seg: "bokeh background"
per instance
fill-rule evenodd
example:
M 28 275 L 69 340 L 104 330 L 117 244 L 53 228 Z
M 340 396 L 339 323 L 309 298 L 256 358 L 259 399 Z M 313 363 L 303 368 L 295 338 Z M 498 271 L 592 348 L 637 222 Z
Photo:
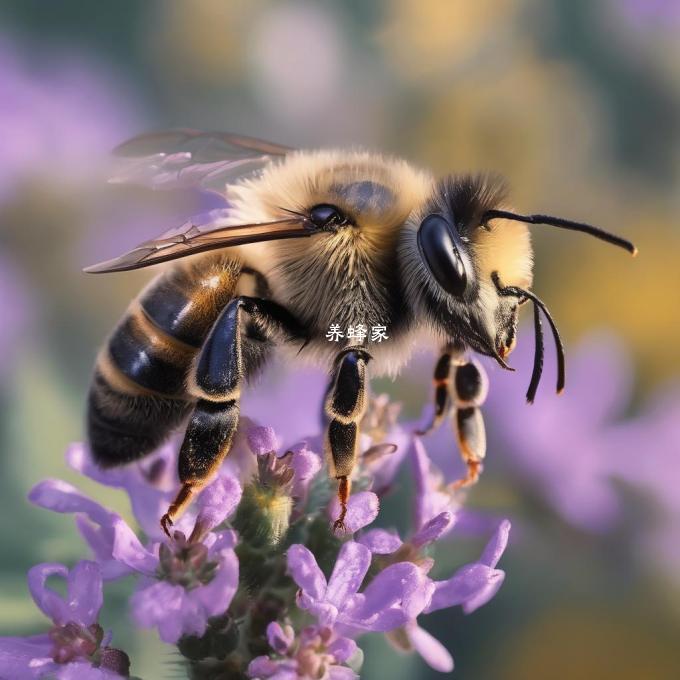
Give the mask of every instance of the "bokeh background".
M 492 517 L 510 516 L 515 529 L 502 564 L 508 577 L 495 601 L 469 617 L 444 611 L 424 623 L 454 652 L 457 678 L 526 680 L 537 678 L 680 678 L 680 408 L 678 336 L 680 332 L 680 185 L 680 3 L 676 0 L 547 0 L 272 2 L 261 0 L 120 0 L 114 2 L 6 0 L 0 4 L 0 561 L 0 635 L 40 631 L 41 616 L 28 600 L 24 571 L 39 560 L 74 562 L 83 551 L 71 521 L 28 506 L 25 491 L 46 475 L 77 481 L 62 461 L 66 444 L 82 437 L 82 414 L 89 373 L 99 343 L 144 281 L 146 274 L 87 278 L 80 269 L 172 226 L 201 207 L 207 198 L 188 194 L 171 195 L 106 185 L 109 149 L 127 137 L 148 129 L 183 126 L 234 131 L 305 147 L 358 144 L 398 154 L 438 171 L 495 170 L 508 176 L 517 208 L 587 220 L 633 238 L 641 251 L 636 260 L 586 237 L 536 227 L 536 292 L 549 303 L 566 339 L 570 370 L 567 395 L 557 399 L 544 386 L 534 407 L 524 406 L 533 341 L 525 329 L 515 358 L 520 375 L 493 374 L 488 417 L 492 445 L 484 480 L 469 496 L 469 504 Z M 159 644 L 154 634 L 133 632 L 125 620 L 126 584 L 113 586 L 103 622 L 116 628 L 116 642 L 131 653 L 134 673 L 145 678 L 178 677 L 177 657 Z M 364 678 L 425 678 L 437 676 L 417 657 L 400 657 L 378 638 L 367 640 Z M 400 383 L 379 383 L 414 417 L 428 393 L 426 357 Z M 430 446 L 442 467 L 456 456 L 451 433 L 438 434 Z M 438 557 L 446 564 L 462 564 L 468 546 L 453 542 Z M 97 494 L 127 515 L 123 497 L 97 489 Z M 381 521 L 399 520 L 399 508 L 387 501 Z

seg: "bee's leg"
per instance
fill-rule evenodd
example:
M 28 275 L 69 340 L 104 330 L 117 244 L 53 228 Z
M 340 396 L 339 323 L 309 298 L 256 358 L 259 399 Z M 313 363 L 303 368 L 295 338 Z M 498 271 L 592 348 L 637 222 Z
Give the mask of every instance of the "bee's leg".
M 488 390 L 488 383 L 485 372 L 481 365 L 476 362 L 469 361 L 455 366 L 453 373 L 452 387 L 453 399 L 456 408 L 454 416 L 456 432 L 461 455 L 467 467 L 466 476 L 455 482 L 451 486 L 453 490 L 474 484 L 477 480 L 482 470 L 482 464 L 486 451 L 486 436 L 484 422 L 480 408 L 486 398 Z
M 189 505 L 194 495 L 208 483 L 228 453 L 239 422 L 239 403 L 241 387 L 247 371 L 242 350 L 242 342 L 247 327 L 242 314 L 247 312 L 251 322 L 250 332 L 265 340 L 279 332 L 289 339 L 302 338 L 302 327 L 287 310 L 272 301 L 242 296 L 231 301 L 217 319 L 200 351 L 188 380 L 188 390 L 197 400 L 189 422 L 179 455 L 179 478 L 183 486 L 161 520 L 162 527 L 168 534 L 168 529 Z
M 425 427 L 416 433 L 421 436 L 427 434 L 439 426 L 451 408 L 451 371 L 453 355 L 451 347 L 446 347 L 440 356 L 436 364 L 433 377 L 434 391 L 434 412 L 430 423 Z
M 365 411 L 366 405 L 366 365 L 371 358 L 367 351 L 359 347 L 348 347 L 339 354 L 336 360 L 336 368 L 333 380 L 325 402 L 325 412 L 330 420 L 326 436 L 326 451 L 330 474 L 338 480 L 338 497 L 341 509 L 340 514 L 334 525 L 334 530 L 344 531 L 344 522 L 351 485 L 351 475 L 356 461 L 358 450 L 359 423 Z

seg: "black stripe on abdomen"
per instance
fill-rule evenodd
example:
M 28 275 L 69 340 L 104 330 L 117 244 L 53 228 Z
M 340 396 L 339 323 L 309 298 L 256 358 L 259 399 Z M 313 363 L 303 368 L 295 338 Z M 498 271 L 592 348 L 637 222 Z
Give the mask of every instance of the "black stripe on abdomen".
M 126 377 L 137 385 L 149 390 L 165 395 L 180 395 L 184 393 L 186 375 L 193 357 L 193 350 L 185 347 L 155 327 L 152 321 L 145 317 L 143 311 L 138 308 L 136 312 L 130 312 L 109 340 L 108 351 L 113 364 Z
M 98 367 L 95 373 L 90 389 L 87 408 L 87 424 L 88 438 L 93 456 L 97 463 L 103 467 L 110 467 L 124 464 L 138 459 L 157 449 L 173 430 L 181 424 L 191 408 L 191 402 L 143 393 L 135 394 L 115 388 Z

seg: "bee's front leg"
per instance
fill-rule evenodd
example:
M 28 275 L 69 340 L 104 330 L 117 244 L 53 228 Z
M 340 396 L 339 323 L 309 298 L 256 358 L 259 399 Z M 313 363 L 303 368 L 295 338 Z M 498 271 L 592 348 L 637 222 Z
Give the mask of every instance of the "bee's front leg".
M 284 308 L 272 301 L 242 296 L 231 301 L 217 319 L 200 351 L 188 380 L 188 389 L 197 400 L 187 428 L 179 455 L 178 470 L 182 487 L 160 522 L 164 530 L 169 535 L 168 527 L 174 523 L 189 505 L 194 495 L 208 483 L 228 453 L 239 422 L 239 404 L 241 388 L 246 372 L 242 349 L 245 333 L 244 313 L 248 314 L 262 340 L 280 333 L 287 339 L 301 339 L 304 335 L 303 329 L 294 317 Z
M 365 349 L 358 347 L 348 347 L 340 353 L 336 359 L 336 369 L 325 403 L 325 411 L 330 420 L 326 436 L 326 452 L 330 474 L 338 480 L 338 497 L 341 509 L 340 514 L 334 525 L 334 531 L 344 531 L 347 506 L 351 485 L 351 475 L 356 461 L 358 450 L 359 423 L 366 409 L 366 366 L 371 357 Z
M 421 436 L 426 435 L 438 427 L 449 412 L 452 404 L 451 391 L 451 380 L 452 364 L 454 357 L 454 350 L 452 346 L 447 345 L 440 356 L 436 364 L 433 377 L 434 391 L 434 410 L 432 418 L 427 426 L 415 433 Z
M 451 485 L 453 490 L 474 484 L 477 480 L 482 470 L 482 462 L 486 453 L 486 436 L 484 422 L 480 408 L 486 398 L 488 391 L 488 381 L 483 367 L 475 361 L 467 361 L 454 366 L 452 381 L 452 398 L 456 408 L 453 418 L 461 455 L 467 467 L 467 475 Z

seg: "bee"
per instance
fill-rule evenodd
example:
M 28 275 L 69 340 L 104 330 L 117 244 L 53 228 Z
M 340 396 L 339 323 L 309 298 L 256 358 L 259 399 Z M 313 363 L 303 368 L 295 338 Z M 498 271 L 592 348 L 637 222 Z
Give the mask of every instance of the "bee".
M 518 214 L 507 203 L 504 181 L 496 176 L 468 175 L 437 177 L 402 160 L 360 150 L 302 151 L 253 138 L 185 129 L 138 136 L 117 148 L 123 166 L 115 180 L 168 189 L 191 186 L 221 194 L 227 207 L 209 212 L 114 259 L 86 268 L 87 273 L 119 272 L 168 262 L 131 305 L 98 355 L 88 398 L 87 432 L 94 459 L 102 468 L 130 463 L 154 451 L 173 431 L 187 423 L 177 466 L 182 487 L 160 522 L 166 533 L 227 457 L 238 425 L 240 392 L 277 348 L 295 362 L 307 359 L 328 369 L 329 385 L 324 407 L 326 418 L 325 449 L 330 475 L 337 480 L 341 511 L 334 529 L 343 530 L 359 436 L 359 424 L 366 410 L 369 375 L 396 375 L 417 346 L 437 346 L 441 353 L 434 370 L 434 417 L 425 432 L 451 414 L 467 474 L 453 486 L 468 486 L 478 479 L 487 447 L 481 409 L 486 393 L 487 377 L 471 353 L 492 357 L 502 368 L 516 343 L 519 306 L 530 301 L 534 307 L 535 358 L 526 400 L 532 402 L 542 375 L 544 347 L 541 314 L 548 320 L 557 351 L 557 392 L 565 383 L 564 351 L 558 330 L 545 304 L 532 291 L 532 253 L 528 225 L 547 225 L 586 233 L 636 254 L 631 242 L 590 225 L 550 216 Z M 341 345 L 327 339 L 329 327 L 385 327 L 388 340 L 353 337 Z

